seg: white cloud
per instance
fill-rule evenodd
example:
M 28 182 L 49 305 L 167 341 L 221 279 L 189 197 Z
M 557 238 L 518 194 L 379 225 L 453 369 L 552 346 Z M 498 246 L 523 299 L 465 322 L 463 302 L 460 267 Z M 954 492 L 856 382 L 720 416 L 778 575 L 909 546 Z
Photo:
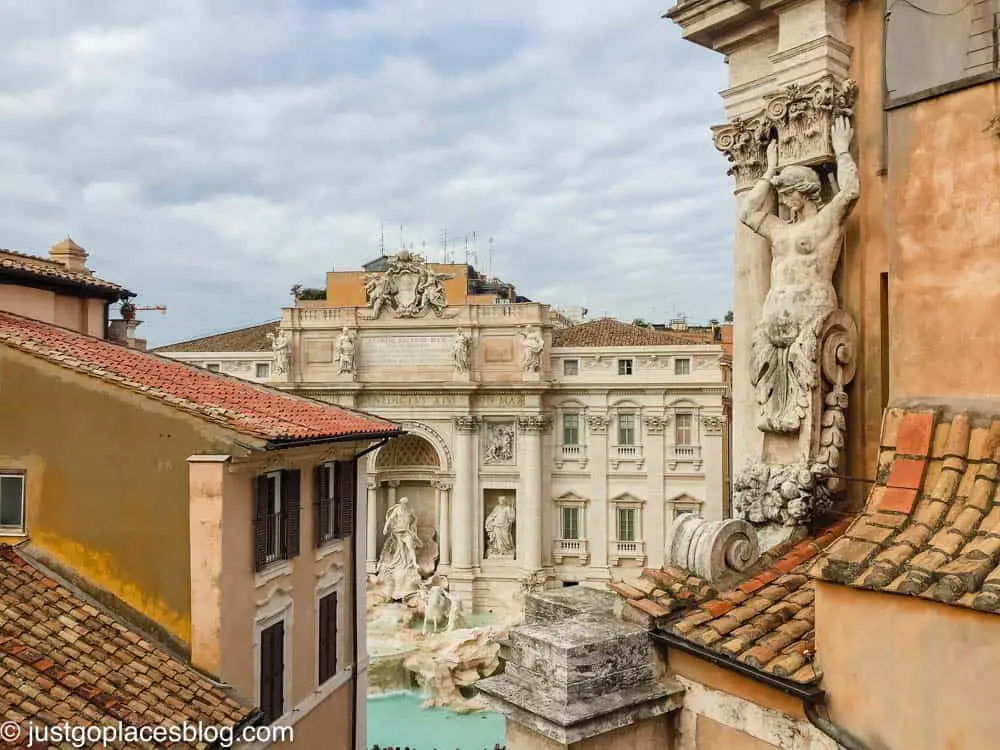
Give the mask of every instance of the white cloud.
M 276 317 L 293 283 L 320 284 L 327 269 L 357 267 L 375 254 L 382 216 L 391 250 L 404 223 L 404 239 L 440 258 L 439 231 L 448 228 L 453 246 L 476 229 L 484 265 L 487 236 L 496 238 L 493 270 L 531 298 L 556 304 L 580 304 L 623 317 L 663 318 L 680 309 L 695 319 L 720 317 L 730 306 L 732 205 L 724 160 L 712 147 L 708 127 L 721 119 L 722 58 L 686 43 L 650 3 L 564 0 L 455 3 L 448 0 L 377 0 L 331 4 L 314 0 L 174 0 L 163 5 L 92 0 L 19 6 L 0 33 L 6 51 L 0 86 L 0 245 L 38 253 L 68 233 L 91 251 L 91 264 L 103 275 L 142 293 L 141 303 L 169 305 L 168 317 L 147 320 L 144 333 L 157 343 Z

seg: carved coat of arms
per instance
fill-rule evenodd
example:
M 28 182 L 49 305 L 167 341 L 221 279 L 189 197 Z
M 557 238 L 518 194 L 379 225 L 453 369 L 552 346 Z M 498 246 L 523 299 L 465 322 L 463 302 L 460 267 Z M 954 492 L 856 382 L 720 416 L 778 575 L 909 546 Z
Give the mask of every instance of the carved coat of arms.
M 428 265 L 423 257 L 404 249 L 390 259 L 388 268 L 383 272 L 367 275 L 365 286 L 367 305 L 372 311 L 372 317 L 377 318 L 386 306 L 394 311 L 397 317 L 411 318 L 432 312 L 440 318 L 447 306 L 443 282 L 455 275 L 438 273 Z

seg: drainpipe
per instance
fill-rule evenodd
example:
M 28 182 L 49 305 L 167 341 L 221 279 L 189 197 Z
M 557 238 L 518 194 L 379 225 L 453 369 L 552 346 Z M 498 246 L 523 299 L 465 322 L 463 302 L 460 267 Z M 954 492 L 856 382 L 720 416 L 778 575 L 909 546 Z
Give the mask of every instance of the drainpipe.
M 821 716 L 818 711 L 818 702 L 814 699 L 803 698 L 803 704 L 806 716 L 810 723 L 820 731 L 832 739 L 847 750 L 869 750 L 868 746 L 828 719 Z
M 360 679 L 359 656 L 358 599 L 360 595 L 358 580 L 358 546 L 357 541 L 359 534 L 358 524 L 354 524 L 350 541 L 350 554 L 352 570 L 354 574 L 354 580 L 352 584 L 353 595 L 351 599 L 352 661 L 355 671 L 352 683 L 352 709 L 351 750 L 357 750 L 358 728 L 359 717 L 357 708 L 358 704 L 358 687 Z M 370 446 L 352 457 L 355 486 L 355 503 L 359 502 L 357 496 L 357 463 L 358 459 L 388 443 L 396 435 L 392 435 Z M 366 519 L 368 523 L 372 523 L 374 519 Z

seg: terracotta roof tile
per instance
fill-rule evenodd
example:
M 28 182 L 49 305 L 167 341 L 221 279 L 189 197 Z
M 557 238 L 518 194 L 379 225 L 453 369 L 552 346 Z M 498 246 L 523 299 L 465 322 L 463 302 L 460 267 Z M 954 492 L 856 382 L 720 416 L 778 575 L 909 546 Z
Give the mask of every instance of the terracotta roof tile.
M 623 582 L 609 582 L 608 586 L 622 597 L 631 606 L 649 616 L 654 623 L 680 611 L 686 611 L 698 603 L 716 594 L 708 583 L 684 570 L 673 566 L 665 566 L 661 569 L 644 569 L 639 579 L 628 584 Z
M 116 297 L 123 292 L 127 292 L 122 286 L 103 280 L 88 272 L 68 270 L 62 263 L 33 255 L 0 249 L 0 275 L 12 275 L 22 278 L 31 278 L 41 281 L 48 281 L 100 292 L 102 296 Z M 129 292 L 129 296 L 134 296 Z
M 153 354 L 123 347 L 107 341 L 0 311 L 0 343 L 64 368 L 76 371 L 160 401 L 232 430 L 270 441 L 318 440 L 343 436 L 385 434 L 395 431 L 398 426 L 373 416 L 329 405 L 216 373 Z
M 271 352 L 271 345 L 268 339 L 268 334 L 275 333 L 280 325 L 279 320 L 262 324 L 158 347 L 152 351 L 159 352 Z
M 0 546 L 0 715 L 24 726 L 30 723 L 110 724 L 119 721 L 132 725 L 169 725 L 200 722 L 219 727 L 234 727 L 250 715 L 253 710 L 159 647 L 142 638 L 49 578 L 10 545 Z M 7 743 L 4 748 L 19 748 L 27 746 Z
M 1000 422 L 991 416 L 958 414 L 950 418 L 925 410 L 907 412 L 897 408 L 888 410 L 883 422 L 882 446 L 896 447 L 890 470 L 881 473 L 869 496 L 864 513 L 852 523 L 844 538 L 818 559 L 812 571 L 820 579 L 854 587 L 914 596 L 1000 614 L 1000 501 L 997 496 L 998 454 Z M 918 472 L 917 464 L 927 465 Z
M 711 331 L 662 331 L 649 327 L 638 326 L 608 317 L 553 330 L 552 347 L 596 347 L 713 344 L 720 345 L 720 342 L 714 342 Z

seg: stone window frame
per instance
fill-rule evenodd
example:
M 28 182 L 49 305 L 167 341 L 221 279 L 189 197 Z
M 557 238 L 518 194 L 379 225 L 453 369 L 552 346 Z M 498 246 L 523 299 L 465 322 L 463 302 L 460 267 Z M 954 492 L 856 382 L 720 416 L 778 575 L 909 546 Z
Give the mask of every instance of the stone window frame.
M 282 690 L 283 694 L 283 714 L 274 721 L 274 725 L 286 725 L 294 706 L 292 699 L 293 678 L 294 602 L 290 589 L 275 587 L 268 598 L 263 603 L 258 603 L 253 625 L 252 659 L 253 669 L 253 689 L 254 705 L 260 705 L 261 699 L 260 691 L 262 644 L 262 632 L 281 621 L 284 625 Z
M 615 434 L 616 441 L 613 445 L 642 446 L 641 417 L 641 407 L 637 405 L 615 406 Z M 633 422 L 631 426 L 632 434 L 632 442 L 621 442 L 622 433 L 621 418 L 624 415 L 632 416 Z
M 346 656 L 344 644 L 345 624 L 345 611 L 350 608 L 347 599 L 346 584 L 347 578 L 342 567 L 332 563 L 317 581 L 314 597 L 314 624 L 315 632 L 314 655 L 314 684 L 317 690 L 329 689 L 330 685 L 351 672 Z M 337 656 L 335 674 L 322 683 L 319 681 L 320 675 L 319 655 L 320 651 L 320 600 L 334 592 L 337 596 L 336 652 Z
M 255 377 L 259 379 L 268 379 L 270 376 L 270 370 L 271 364 L 268 362 L 255 362 Z
M 578 528 L 579 534 L 577 538 L 571 541 L 587 541 L 586 511 L 589 504 L 589 499 L 572 492 L 568 492 L 554 499 L 554 503 L 556 507 L 558 520 L 557 539 L 561 540 L 569 538 L 563 536 L 563 508 L 573 508 L 577 510 L 579 515 L 578 520 Z
M 682 357 L 675 357 L 673 361 L 674 363 L 674 375 L 682 377 L 691 375 L 692 369 L 692 362 L 691 357 L 686 356 Z M 682 363 L 684 363 L 684 367 L 681 367 Z M 681 371 L 683 368 L 685 371 Z
M 221 372 L 221 362 L 206 362 L 204 365 L 205 369 L 210 372 L 217 373 Z
M 574 377 L 579 376 L 579 368 L 580 362 L 579 358 L 568 358 L 563 360 L 562 375 L 565 377 Z M 571 363 L 573 366 L 574 372 L 568 372 Z
M 635 374 L 635 359 L 632 357 L 619 357 L 617 360 L 617 370 L 618 376 L 624 377 L 628 377 Z
M 700 500 L 691 496 L 686 493 L 683 493 L 667 500 L 667 505 L 669 509 L 669 519 L 673 522 L 681 513 L 692 513 L 699 517 L 703 517 L 704 500 Z
M 610 536 L 612 541 L 645 542 L 643 530 L 645 500 L 637 497 L 627 491 L 609 500 L 614 511 L 614 534 Z M 635 510 L 635 520 L 634 526 L 635 534 L 635 539 L 619 539 L 619 532 L 620 528 L 619 515 L 619 510 Z
M 26 471 L 18 469 L 0 469 L 0 480 L 8 479 L 20 479 L 20 523 L 18 526 L 10 525 L 0 526 L 0 536 L 27 536 L 27 521 L 26 516 L 27 482 Z
M 554 465 L 558 469 L 562 468 L 563 463 L 568 461 L 578 463 L 582 469 L 588 463 L 588 433 L 586 417 L 587 413 L 587 406 L 581 401 L 571 398 L 556 404 L 553 410 L 553 437 L 552 444 Z M 570 455 L 563 451 L 563 416 L 567 413 L 575 413 L 579 416 L 578 443 L 573 446 L 580 449 Z

